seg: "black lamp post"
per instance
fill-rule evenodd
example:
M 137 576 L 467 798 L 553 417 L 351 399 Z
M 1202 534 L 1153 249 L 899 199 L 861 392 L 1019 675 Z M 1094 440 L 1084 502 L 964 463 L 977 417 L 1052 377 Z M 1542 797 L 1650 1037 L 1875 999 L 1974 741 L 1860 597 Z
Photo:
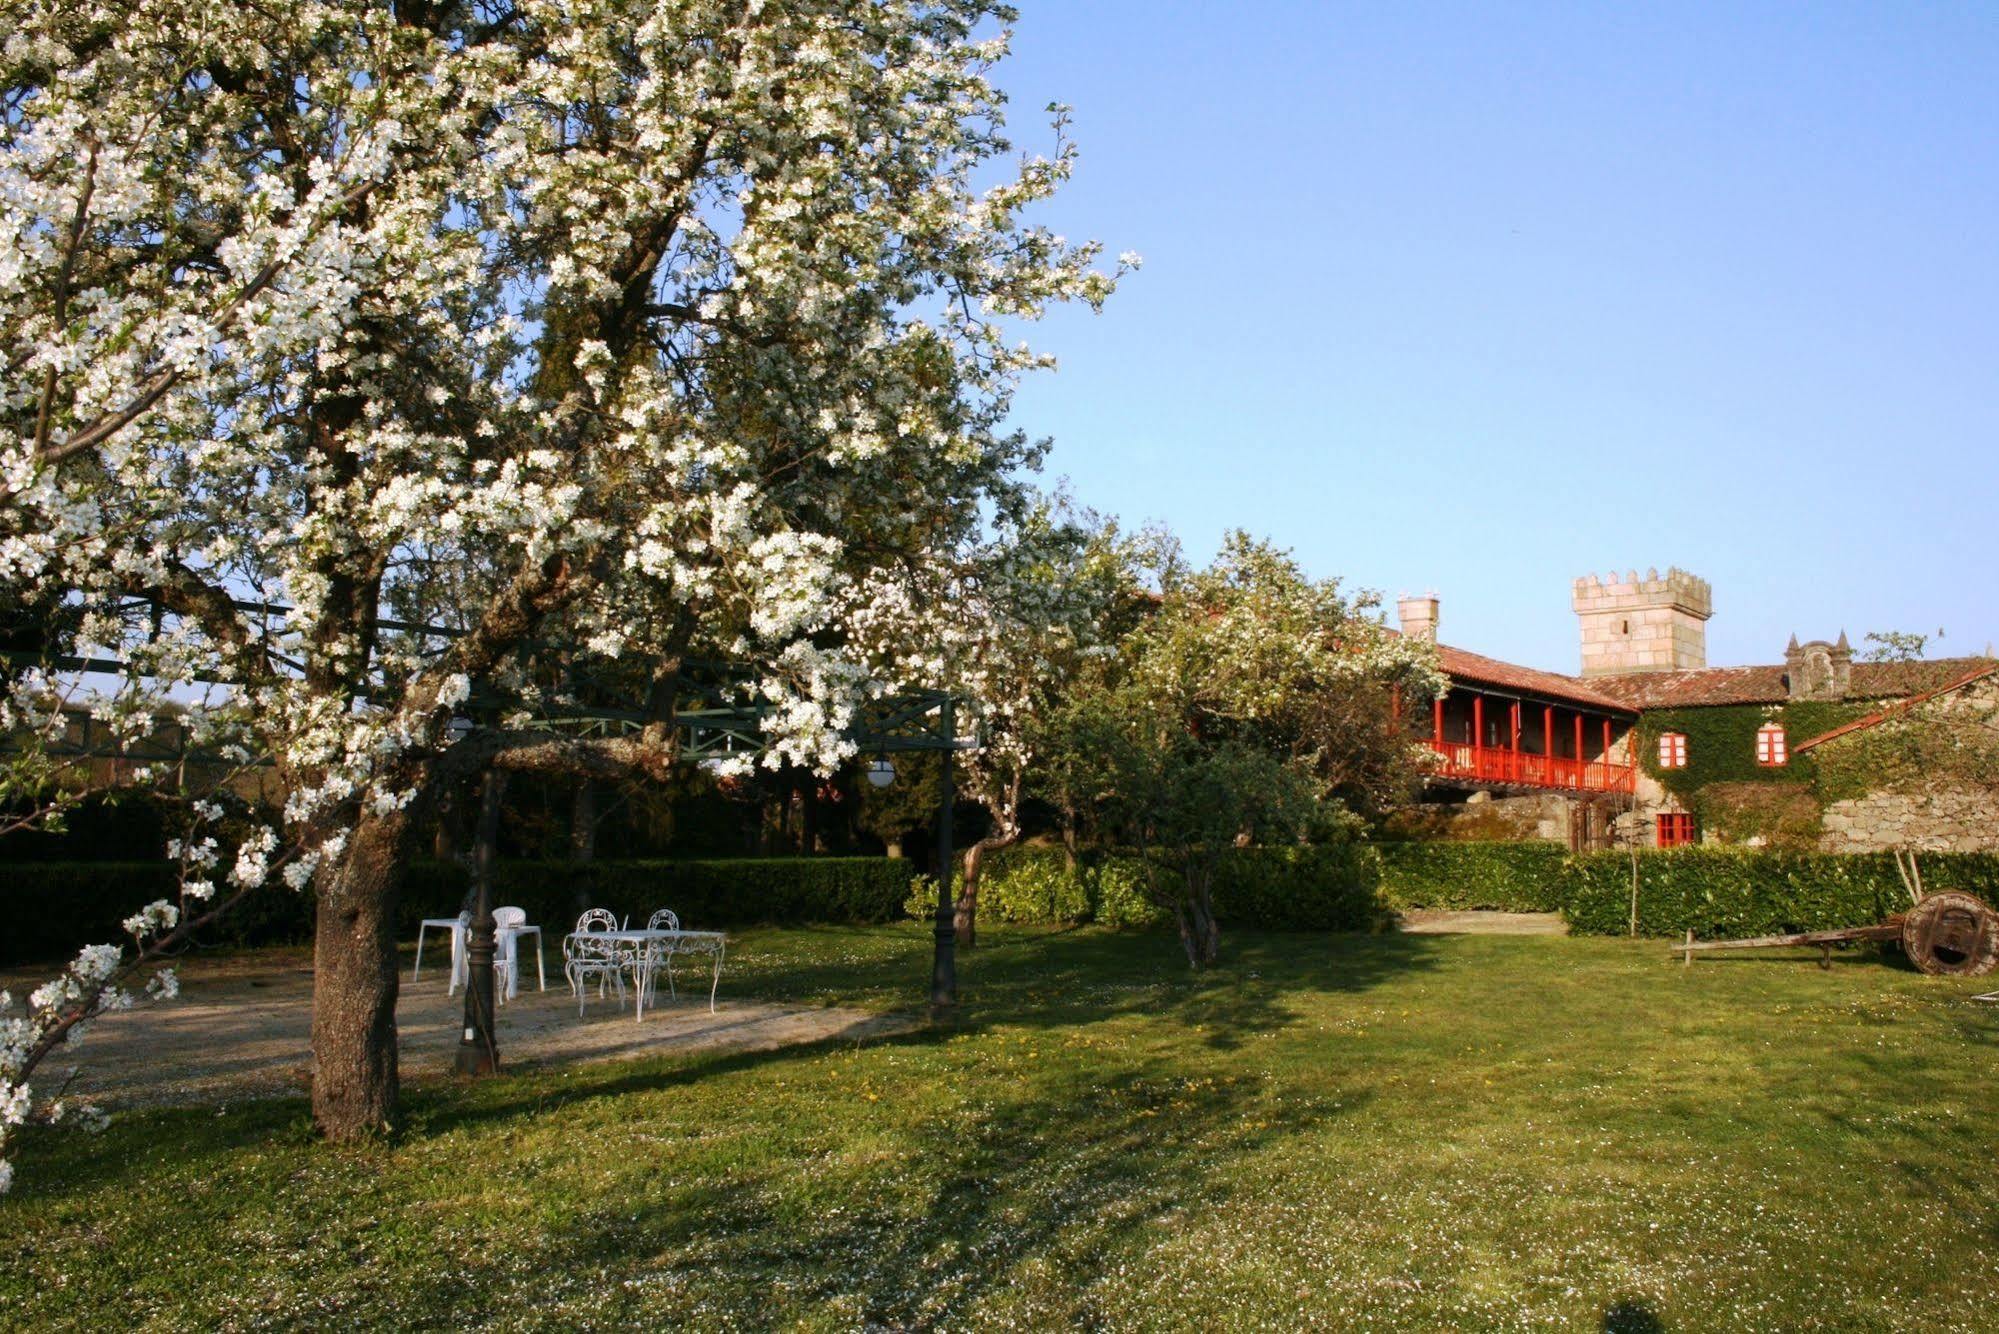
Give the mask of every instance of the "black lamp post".
M 467 977 L 461 1038 L 455 1064 L 460 1074 L 477 1076 L 497 1072 L 499 1062 L 495 1024 L 495 973 L 496 937 L 492 898 L 492 870 L 496 854 L 497 830 L 503 803 L 507 774 L 494 768 L 485 773 L 472 854 L 473 905 L 466 946 Z
M 953 888 L 953 830 L 954 796 L 953 751 L 948 745 L 941 753 L 938 820 L 936 831 L 936 875 L 938 899 L 934 928 L 934 947 L 930 1005 L 933 1016 L 952 1009 L 957 1001 Z M 940 706 L 941 732 L 948 742 L 956 739 L 954 701 L 947 696 Z

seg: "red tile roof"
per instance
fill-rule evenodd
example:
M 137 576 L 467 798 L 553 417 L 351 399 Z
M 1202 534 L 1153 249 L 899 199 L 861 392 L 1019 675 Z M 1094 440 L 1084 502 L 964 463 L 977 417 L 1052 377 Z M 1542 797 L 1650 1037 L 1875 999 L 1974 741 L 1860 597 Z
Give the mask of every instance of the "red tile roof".
M 1782 703 L 1790 700 L 1787 669 L 1782 664 L 1637 673 L 1589 678 L 1589 686 L 1621 702 L 1626 709 L 1648 709 Z M 1957 658 L 1907 662 L 1853 663 L 1847 700 L 1901 699 L 1947 686 L 1966 673 L 1999 665 L 1989 658 Z
M 1801 752 L 1850 733 L 1870 728 L 1888 719 L 1913 709 L 1929 700 L 1971 684 L 1999 670 L 1999 661 L 1973 659 L 1974 666 L 1944 684 L 1906 698 L 1876 712 L 1795 744 L 1792 748 L 1793 753 Z
M 1439 664 L 1453 682 L 1487 685 L 1566 702 L 1622 713 L 1635 712 L 1632 706 L 1575 678 L 1504 662 L 1450 646 L 1438 644 Z

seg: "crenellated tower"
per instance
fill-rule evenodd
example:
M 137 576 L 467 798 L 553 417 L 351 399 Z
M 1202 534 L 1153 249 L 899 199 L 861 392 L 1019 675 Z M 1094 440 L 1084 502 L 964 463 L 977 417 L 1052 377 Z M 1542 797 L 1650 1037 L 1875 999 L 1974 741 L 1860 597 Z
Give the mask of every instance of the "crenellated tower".
M 1641 672 L 1681 670 L 1706 667 L 1705 623 L 1712 615 L 1712 590 L 1707 581 L 1674 567 L 1661 575 L 1654 567 L 1641 578 L 1635 570 L 1623 574 L 1587 575 L 1574 580 L 1572 605 L 1580 621 L 1582 677 Z

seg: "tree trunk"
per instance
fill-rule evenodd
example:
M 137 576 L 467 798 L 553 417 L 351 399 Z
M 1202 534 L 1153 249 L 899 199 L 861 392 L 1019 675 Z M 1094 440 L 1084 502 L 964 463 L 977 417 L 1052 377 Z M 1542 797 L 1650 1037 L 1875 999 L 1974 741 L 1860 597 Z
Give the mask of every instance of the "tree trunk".
M 978 886 L 986 845 L 985 840 L 979 840 L 966 849 L 963 857 L 962 876 L 954 906 L 953 925 L 956 941 L 960 948 L 972 948 L 976 942 L 976 917 Z
M 1206 877 L 1195 873 L 1187 873 L 1183 901 L 1176 906 L 1176 918 L 1182 942 L 1192 967 L 1200 970 L 1217 962 L 1219 951 L 1219 928 L 1213 912 L 1210 883 Z
M 438 804 L 432 854 L 438 861 L 455 862 L 461 857 L 463 846 L 463 816 L 460 802 L 447 794 Z
M 1202 966 L 1196 931 L 1191 918 L 1191 904 L 1184 900 L 1175 905 L 1175 917 L 1179 937 L 1191 967 L 1198 969 Z
M 573 794 L 571 819 L 569 859 L 572 864 L 587 864 L 594 860 L 598 820 L 596 783 L 589 778 L 579 779 Z
M 1001 850 L 1017 841 L 1020 831 L 1016 826 L 977 842 L 966 850 L 963 861 L 962 880 L 954 911 L 954 929 L 959 945 L 969 948 L 975 944 L 978 895 L 984 859 L 987 853 Z
M 800 855 L 812 855 L 823 851 L 819 827 L 820 805 L 817 794 L 817 784 L 808 771 L 800 790 L 799 849 Z
M 1203 956 L 1205 965 L 1214 965 L 1219 959 L 1219 925 L 1213 909 L 1211 891 L 1211 882 L 1204 879 L 1199 890 L 1199 919 L 1203 927 Z
M 395 909 L 404 867 L 406 816 L 400 812 L 384 818 L 367 817 L 355 828 L 340 858 L 322 873 L 317 894 L 312 1042 L 313 1058 L 312 1109 L 318 1129 L 330 1140 L 349 1141 L 392 1128 L 398 1100 L 396 1005 L 398 986 Z

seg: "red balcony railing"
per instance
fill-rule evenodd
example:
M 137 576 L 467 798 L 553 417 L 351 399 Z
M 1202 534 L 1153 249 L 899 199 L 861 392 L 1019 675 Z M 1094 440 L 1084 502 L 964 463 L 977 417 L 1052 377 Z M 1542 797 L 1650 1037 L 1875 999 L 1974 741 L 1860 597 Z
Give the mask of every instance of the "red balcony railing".
M 1434 775 L 1485 782 L 1579 791 L 1626 792 L 1635 790 L 1635 768 L 1604 760 L 1581 760 L 1463 743 L 1431 742 L 1441 761 L 1432 771 Z

